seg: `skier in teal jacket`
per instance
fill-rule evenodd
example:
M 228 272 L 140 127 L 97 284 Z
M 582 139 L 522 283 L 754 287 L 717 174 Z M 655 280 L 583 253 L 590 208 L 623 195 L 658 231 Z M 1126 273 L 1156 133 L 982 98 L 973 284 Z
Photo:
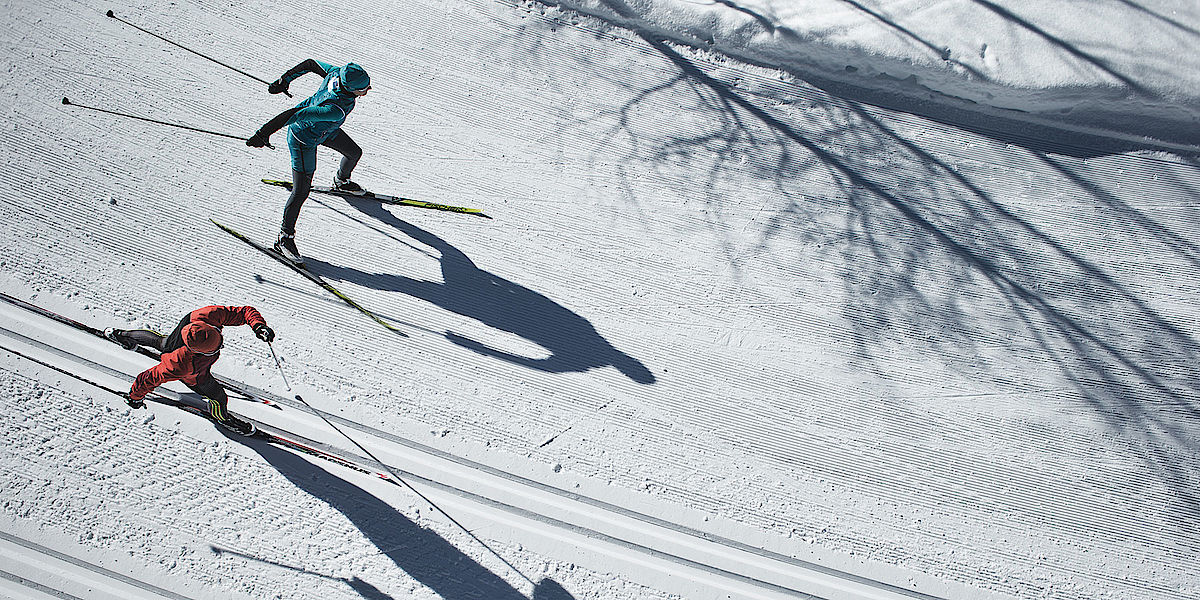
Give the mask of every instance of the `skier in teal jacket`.
M 313 59 L 308 59 L 294 67 L 267 87 L 271 94 L 286 93 L 291 82 L 308 72 L 324 77 L 320 87 L 312 96 L 270 120 L 246 141 L 247 146 L 262 147 L 268 144 L 270 135 L 288 125 L 288 146 L 290 151 L 293 182 L 291 193 L 285 206 L 280 234 L 275 246 L 277 252 L 298 263 L 302 261 L 295 244 L 295 226 L 302 206 L 309 195 L 316 166 L 316 149 L 321 145 L 331 148 L 343 155 L 332 187 L 338 191 L 359 195 L 368 193 L 349 179 L 363 151 L 341 128 L 358 100 L 371 89 L 369 76 L 361 66 L 351 63 L 338 67 Z

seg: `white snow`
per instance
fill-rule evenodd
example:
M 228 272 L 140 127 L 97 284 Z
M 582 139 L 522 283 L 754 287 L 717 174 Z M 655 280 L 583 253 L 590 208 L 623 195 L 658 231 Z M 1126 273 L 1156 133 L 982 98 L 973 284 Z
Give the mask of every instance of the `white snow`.
M 236 439 L 174 407 L 130 411 L 117 396 L 54 369 L 122 390 L 149 360 L 0 302 L 0 598 L 536 598 L 932 598 L 1179 599 L 1199 597 L 1200 471 L 1199 289 L 1200 3 L 1158 1 L 846 0 L 339 2 L 185 0 L 112 6 L 88 0 L 24 0 L 4 4 L 0 291 L 97 326 L 171 328 L 186 311 L 209 304 L 256 305 L 273 325 L 289 391 L 265 346 L 246 328 L 230 329 L 217 373 L 278 394 L 282 410 L 234 399 L 233 410 L 369 462 L 369 458 L 292 398 L 300 393 L 453 519 L 401 484 L 259 442 Z M 300 219 L 297 243 L 318 273 L 409 335 L 402 338 L 209 224 L 212 217 L 264 242 L 274 237 L 286 193 L 255 180 L 288 176 L 287 151 L 251 150 L 239 142 L 63 105 L 71 102 L 245 137 L 292 102 L 246 77 L 105 16 L 115 15 L 267 81 L 307 57 L 364 64 L 374 84 L 345 127 L 366 152 L 354 179 L 376 191 L 483 209 L 492 219 L 312 195 Z M 320 150 L 317 183 L 332 179 L 336 156 Z M 300 98 L 317 84 L 309 75 L 291 86 Z

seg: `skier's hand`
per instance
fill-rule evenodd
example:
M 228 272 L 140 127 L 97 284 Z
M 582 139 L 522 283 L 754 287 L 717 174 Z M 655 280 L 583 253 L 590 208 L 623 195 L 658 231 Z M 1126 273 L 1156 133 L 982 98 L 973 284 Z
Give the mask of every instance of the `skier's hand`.
M 269 144 L 268 136 L 263 135 L 261 131 L 257 131 L 245 142 L 247 146 L 259 148 L 270 145 Z
M 269 84 L 268 89 L 269 93 L 271 94 L 288 93 L 289 84 L 281 77 L 281 78 Z
M 275 337 L 275 333 L 270 327 L 265 324 L 259 324 L 252 329 L 259 339 L 265 342 L 269 343 L 273 341 Z
M 133 399 L 131 395 L 132 389 L 131 392 L 126 392 L 121 394 L 121 396 L 124 400 L 130 407 L 135 409 L 144 408 L 144 399 Z

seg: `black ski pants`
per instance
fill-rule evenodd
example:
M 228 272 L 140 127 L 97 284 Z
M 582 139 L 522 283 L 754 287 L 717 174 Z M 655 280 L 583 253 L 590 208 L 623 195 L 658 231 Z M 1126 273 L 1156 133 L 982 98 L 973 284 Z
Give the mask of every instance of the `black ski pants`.
M 281 232 L 291 236 L 295 236 L 295 227 L 301 208 L 309 196 L 316 167 L 316 147 L 304 145 L 296 141 L 289 131 L 288 139 L 292 160 L 292 190 L 284 209 Z M 348 180 L 364 151 L 340 128 L 332 137 L 321 144 L 338 152 L 342 155 L 337 174 L 338 179 Z

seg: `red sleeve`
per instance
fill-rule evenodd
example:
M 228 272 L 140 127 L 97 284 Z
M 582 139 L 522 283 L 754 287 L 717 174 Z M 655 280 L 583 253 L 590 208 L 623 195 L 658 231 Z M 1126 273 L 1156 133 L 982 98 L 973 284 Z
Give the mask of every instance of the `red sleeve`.
M 167 382 L 182 379 L 182 373 L 181 364 L 179 356 L 183 349 L 181 349 L 162 356 L 159 364 L 145 371 L 138 375 L 130 391 L 130 398 L 134 400 L 140 400 L 159 386 Z
M 208 306 L 196 310 L 191 313 L 191 321 L 201 321 L 217 327 L 249 325 L 254 327 L 260 324 L 266 324 L 265 320 L 255 308 L 250 306 Z

